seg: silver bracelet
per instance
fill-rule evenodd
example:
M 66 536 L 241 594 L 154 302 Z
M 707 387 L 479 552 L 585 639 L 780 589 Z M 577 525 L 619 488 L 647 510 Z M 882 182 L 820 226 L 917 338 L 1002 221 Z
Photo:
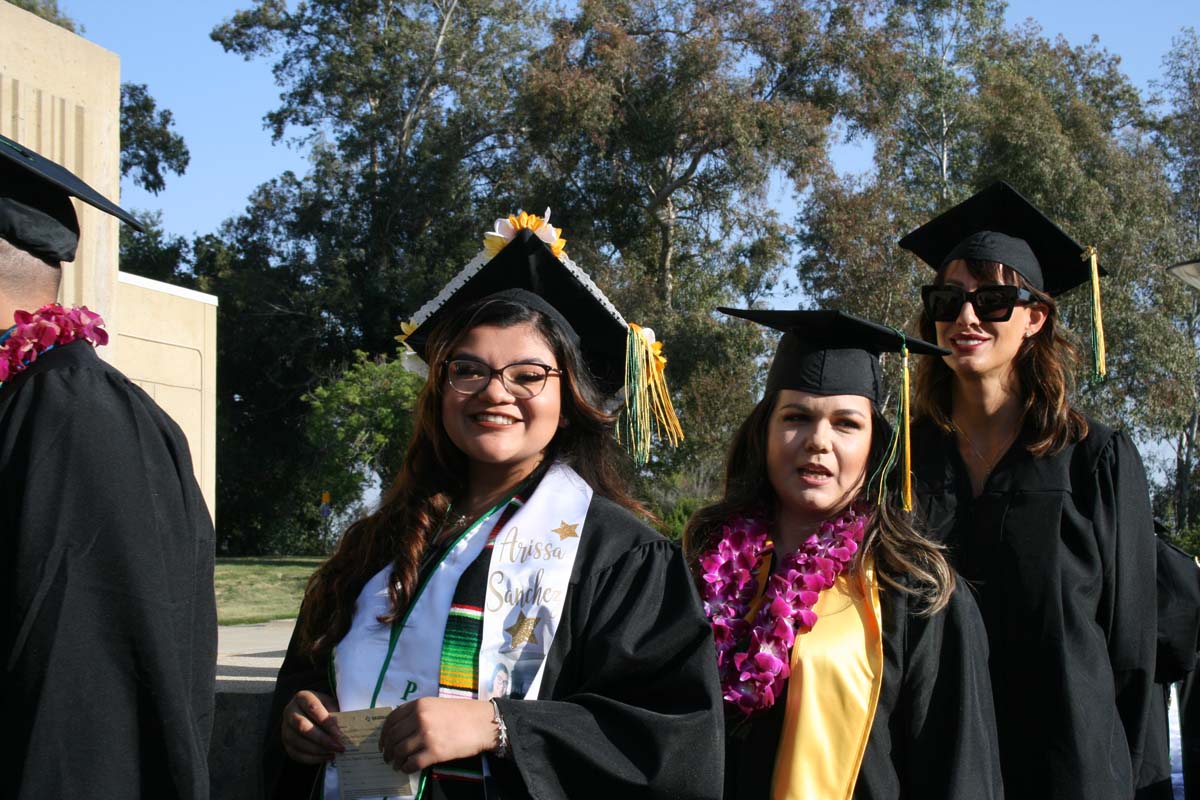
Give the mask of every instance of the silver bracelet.
M 490 753 L 498 758 L 508 758 L 510 751 L 508 734 L 506 725 L 495 698 L 489 700 L 493 708 L 493 717 L 492 722 L 497 725 L 497 743 Z

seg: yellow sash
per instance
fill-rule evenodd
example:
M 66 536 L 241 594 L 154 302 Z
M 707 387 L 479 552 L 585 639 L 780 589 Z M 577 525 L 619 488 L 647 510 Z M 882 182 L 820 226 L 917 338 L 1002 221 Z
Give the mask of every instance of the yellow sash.
M 883 657 L 879 591 L 871 560 L 860 571 L 839 577 L 833 587 L 822 592 L 815 608 L 819 620 L 812 630 L 797 637 L 793 647 L 784 725 L 776 756 L 771 797 L 775 800 L 840 800 L 851 798 L 871 730 L 883 678 Z

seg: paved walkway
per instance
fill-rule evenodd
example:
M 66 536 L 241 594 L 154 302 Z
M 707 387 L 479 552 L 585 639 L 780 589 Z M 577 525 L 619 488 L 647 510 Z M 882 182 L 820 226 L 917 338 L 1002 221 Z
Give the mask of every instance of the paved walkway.
M 246 625 L 222 626 L 218 628 L 217 692 L 266 693 L 273 691 L 277 671 L 282 663 L 296 620 L 277 620 L 270 622 Z

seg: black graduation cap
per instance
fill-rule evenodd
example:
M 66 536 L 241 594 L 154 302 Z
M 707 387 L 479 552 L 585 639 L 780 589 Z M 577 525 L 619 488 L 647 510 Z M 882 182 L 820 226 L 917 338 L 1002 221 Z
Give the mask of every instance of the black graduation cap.
M 483 252 L 432 301 L 421 308 L 409 323 L 411 331 L 404 340 L 423 360 L 429 335 L 453 310 L 489 296 L 513 301 L 536 309 L 550 316 L 575 338 L 602 389 L 610 394 L 624 384 L 628 324 L 589 277 L 565 257 L 561 260 L 554 255 L 550 246 L 529 229 L 522 229 L 496 256 Z
M 1082 258 L 1086 250 L 1005 181 L 997 181 L 906 235 L 899 242 L 901 247 L 912 252 L 937 271 L 955 259 L 995 261 L 1014 269 L 1036 288 L 1055 297 L 1089 280 L 1091 265 Z
M 878 407 L 882 396 L 882 374 L 878 355 L 887 352 L 901 352 L 905 347 L 911 353 L 927 355 L 947 355 L 951 352 L 917 338 L 907 337 L 896 330 L 841 311 L 833 310 L 749 310 L 718 308 L 720 312 L 785 332 L 779 342 L 768 376 L 766 390 L 767 394 L 783 389 L 800 390 L 824 396 L 849 394 L 867 397 Z
M 403 334 L 397 337 L 426 361 L 425 349 L 431 332 L 455 309 L 488 297 L 520 303 L 549 315 L 576 339 L 585 360 L 605 395 L 623 393 L 624 410 L 621 435 L 641 464 L 648 458 L 652 423 L 661 436 L 674 444 L 683 437 L 664 379 L 665 361 L 650 329 L 628 323 L 589 276 L 564 254 L 561 231 L 549 226 L 549 209 L 542 218 L 523 213 L 496 222 L 496 230 L 485 237 L 485 248 L 432 300 L 424 305 L 403 328 Z
M 70 198 L 75 197 L 119 219 L 140 231 L 144 228 L 134 217 L 110 201 L 62 166 L 4 136 L 0 136 L 0 237 L 17 247 L 51 263 L 74 261 L 79 235 L 78 220 Z

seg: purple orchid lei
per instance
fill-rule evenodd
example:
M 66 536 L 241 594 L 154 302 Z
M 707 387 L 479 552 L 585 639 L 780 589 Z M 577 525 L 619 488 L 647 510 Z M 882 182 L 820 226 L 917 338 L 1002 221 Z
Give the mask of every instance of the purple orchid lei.
M 19 310 L 14 313 L 15 326 L 6 338 L 0 339 L 0 386 L 35 362 L 40 354 L 54 347 L 66 344 L 79 339 L 84 339 L 96 345 L 105 345 L 108 341 L 108 334 L 103 328 L 103 318 L 83 306 L 75 307 L 68 310 L 55 303 L 46 305 L 32 313 Z
M 720 542 L 701 557 L 704 606 L 713 630 L 724 699 L 748 717 L 772 706 L 790 674 L 790 652 L 797 636 L 811 630 L 818 620 L 813 609 L 822 590 L 832 587 L 837 577 L 848 568 L 861 544 L 869 516 L 851 507 L 844 514 L 826 521 L 794 552 L 785 557 L 779 570 L 769 578 L 763 603 L 752 625 L 746 619 L 757 592 L 755 573 L 773 549 L 765 519 L 738 517 L 723 526 Z

